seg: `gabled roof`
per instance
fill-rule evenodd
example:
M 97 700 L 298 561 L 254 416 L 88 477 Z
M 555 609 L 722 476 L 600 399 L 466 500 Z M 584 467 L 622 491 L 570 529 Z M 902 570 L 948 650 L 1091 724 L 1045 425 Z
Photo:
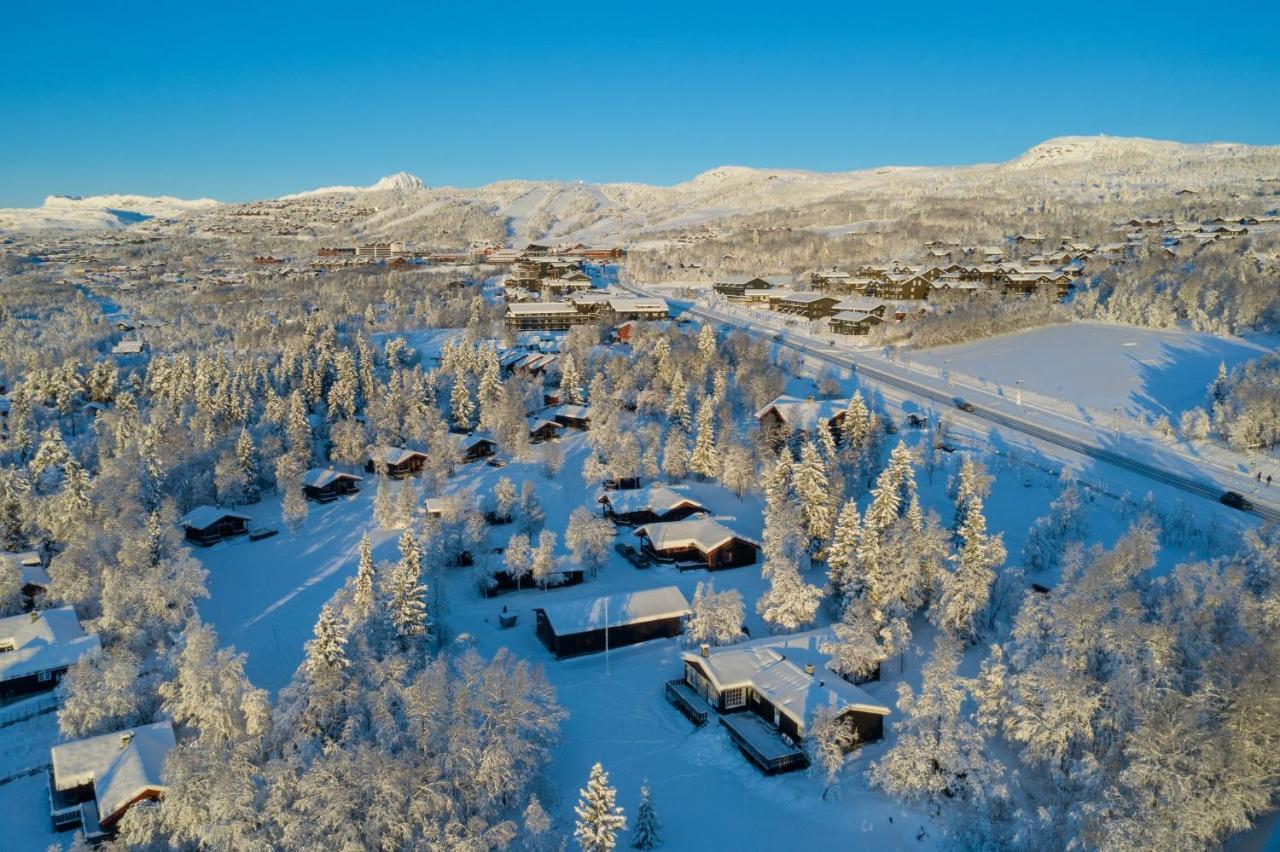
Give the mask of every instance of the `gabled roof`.
M 851 710 L 885 716 L 891 712 L 889 707 L 829 669 L 829 657 L 820 650 L 824 645 L 835 640 L 830 627 L 806 632 L 757 640 L 711 650 L 705 657 L 693 651 L 682 655 L 686 661 L 697 664 L 709 677 L 718 690 L 749 686 L 798 724 L 803 731 L 818 709 L 824 707 L 837 711 Z M 806 665 L 812 665 L 815 673 L 809 674 L 805 669 Z
M 385 465 L 392 466 L 403 464 L 415 457 L 427 458 L 427 453 L 402 447 L 386 446 L 376 447 L 370 457 L 374 462 L 381 460 Z
M 508 315 L 575 315 L 579 312 L 575 305 L 565 302 L 531 302 L 527 303 L 511 303 L 506 306 Z
M 809 304 L 821 300 L 837 298 L 829 294 L 817 292 L 807 291 L 805 292 L 795 292 L 789 293 L 783 296 L 783 301 L 801 304 Z
M 671 522 L 652 523 L 636 528 L 635 536 L 648 538 L 653 548 L 659 551 L 678 550 L 694 547 L 705 555 L 735 539 L 755 544 L 757 543 L 740 535 L 712 518 L 703 517 Z
M 669 309 L 667 302 L 663 299 L 657 298 L 609 298 L 608 307 L 615 312 L 651 311 L 667 313 Z
M 362 481 L 362 477 L 349 473 L 337 471 L 330 468 L 315 468 L 306 472 L 302 478 L 302 485 L 310 487 L 323 488 L 341 479 L 346 479 L 356 481 Z
M 574 419 L 589 419 L 592 413 L 590 406 L 566 404 L 556 407 L 553 411 L 553 416 L 563 416 Z
M 877 315 L 859 311 L 841 311 L 830 318 L 835 321 L 858 323 L 869 320 L 876 323 L 883 322 L 883 319 Z
M 613 511 L 620 514 L 628 514 L 648 510 L 658 513 L 664 513 L 686 505 L 700 509 L 704 508 L 700 503 L 681 490 L 661 484 L 653 484 L 643 489 L 608 491 L 599 498 L 602 502 L 607 501 Z
M 847 406 L 848 400 L 804 400 L 788 395 L 783 395 L 757 411 L 754 416 L 758 420 L 771 410 L 775 411 L 782 420 L 796 430 L 809 431 L 815 428 L 819 422 L 828 423 L 835 417 L 843 412 Z
M 596 598 L 552 604 L 540 608 L 556 633 L 561 636 L 612 627 L 687 616 L 691 614 L 689 603 L 677 587 L 668 586 Z
M 33 612 L 0 619 L 0 644 L 11 646 L 12 650 L 0 652 L 0 682 L 69 667 L 86 654 L 98 654 L 101 647 L 97 634 L 85 634 L 72 607 L 66 606 L 60 608 Z
M 836 310 L 841 311 L 856 311 L 865 313 L 869 313 L 879 308 L 887 308 L 887 302 L 870 297 L 863 296 L 843 299 L 835 305 Z
M 162 776 L 165 758 L 176 743 L 171 723 L 165 721 L 54 746 L 51 750 L 53 783 L 56 790 L 69 790 L 89 783 L 93 784 L 100 825 L 108 825 L 118 819 L 126 808 L 139 796 L 149 792 L 162 793 L 168 790 Z
M 221 508 L 207 505 L 201 505 L 191 510 L 180 519 L 180 524 L 185 527 L 197 530 L 205 530 L 227 517 L 235 518 L 247 521 L 252 520 L 249 516 Z

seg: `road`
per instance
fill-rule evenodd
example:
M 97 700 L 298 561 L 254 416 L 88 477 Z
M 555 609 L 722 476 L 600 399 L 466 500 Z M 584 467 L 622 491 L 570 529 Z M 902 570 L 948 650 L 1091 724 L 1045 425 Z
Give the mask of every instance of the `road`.
M 968 399 L 967 414 L 1061 447 L 1197 496 L 1216 502 L 1226 489 L 1208 478 L 1197 478 L 1175 472 L 1116 450 L 973 401 Z M 680 302 L 689 313 L 720 325 L 730 325 L 752 334 L 771 338 L 774 342 L 833 365 L 851 370 L 858 375 L 904 391 L 914 396 L 954 406 L 956 398 L 952 393 L 878 366 L 867 357 L 847 352 L 837 353 L 787 331 L 761 330 L 738 318 L 692 304 Z M 1254 501 L 1248 512 L 1267 521 L 1280 522 L 1280 509 Z M 619 286 L 645 297 L 654 295 L 632 285 L 619 282 Z

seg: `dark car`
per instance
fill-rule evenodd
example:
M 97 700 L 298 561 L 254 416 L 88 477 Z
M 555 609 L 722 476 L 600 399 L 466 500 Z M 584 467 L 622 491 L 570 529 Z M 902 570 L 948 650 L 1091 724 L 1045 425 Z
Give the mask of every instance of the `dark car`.
M 953 401 L 957 408 L 963 411 L 972 413 L 976 410 L 975 406 L 971 403 L 962 398 L 956 397 Z
M 615 545 L 615 550 L 637 568 L 646 568 L 652 563 L 647 555 L 628 544 L 624 543 L 619 543 Z
M 1253 505 L 1249 500 L 1239 493 L 1234 491 L 1227 491 L 1220 496 L 1220 502 L 1228 506 L 1244 511 L 1249 511 L 1253 509 Z

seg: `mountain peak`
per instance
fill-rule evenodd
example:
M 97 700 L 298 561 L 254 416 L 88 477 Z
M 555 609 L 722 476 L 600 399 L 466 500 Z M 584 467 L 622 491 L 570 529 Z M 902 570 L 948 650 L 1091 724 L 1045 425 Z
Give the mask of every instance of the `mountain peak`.
M 416 190 L 425 188 L 425 184 L 420 178 L 405 171 L 383 177 L 370 187 L 371 190 Z

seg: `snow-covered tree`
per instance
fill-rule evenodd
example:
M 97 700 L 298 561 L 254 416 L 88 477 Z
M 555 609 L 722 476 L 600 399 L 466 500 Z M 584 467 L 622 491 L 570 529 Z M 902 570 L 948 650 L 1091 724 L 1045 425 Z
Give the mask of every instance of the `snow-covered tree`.
M 532 549 L 530 560 L 530 573 L 532 578 L 539 586 L 544 588 L 557 582 L 560 576 L 557 567 L 554 552 L 558 538 L 554 532 L 544 529 L 539 534 L 537 546 Z
M 835 510 L 835 502 L 824 460 L 812 441 L 806 441 L 802 448 L 800 457 L 793 470 L 794 491 L 797 496 L 809 539 L 818 542 L 824 542 L 831 536 Z
M 688 472 L 688 449 L 687 440 L 684 432 L 677 428 L 669 428 L 663 448 L 662 467 L 664 473 L 671 481 L 677 481 L 683 478 Z
M 821 706 L 814 711 L 806 731 L 803 743 L 812 765 L 824 773 L 827 783 L 833 783 L 845 763 L 848 751 L 857 743 L 857 734 L 847 718 L 828 706 Z
M 532 554 L 529 536 L 523 533 L 515 533 L 509 539 L 503 553 L 503 563 L 505 569 L 513 581 L 518 582 L 530 571 Z
M 841 509 L 837 518 L 831 542 L 827 549 L 828 578 L 832 588 L 838 596 L 847 599 L 857 588 L 856 580 L 857 554 L 861 529 L 861 521 L 855 499 L 849 499 Z
M 346 670 L 350 665 L 346 650 L 347 638 L 345 629 L 331 605 L 324 604 L 314 629 L 314 639 L 308 642 L 305 647 L 306 658 L 304 664 L 313 681 L 319 682 L 337 675 Z
M 697 414 L 697 432 L 693 449 L 689 458 L 688 467 L 691 472 L 704 479 L 710 479 L 716 477 L 720 470 L 719 459 L 717 452 L 715 432 L 713 400 L 709 397 L 705 397 L 699 402 Z
M 974 496 L 968 502 L 964 525 L 959 531 L 961 546 L 956 558 L 956 568 L 944 577 L 942 591 L 933 614 L 936 623 L 953 634 L 971 641 L 977 638 L 977 625 L 979 616 L 988 604 L 997 569 L 1004 564 L 1006 554 L 1001 535 L 988 535 L 980 498 Z
M 794 564 L 784 563 L 776 566 L 769 576 L 769 588 L 757 601 L 757 611 L 775 632 L 793 632 L 813 622 L 822 598 L 822 590 L 804 581 Z
M 1071 542 L 1083 542 L 1088 534 L 1087 514 L 1085 510 L 1079 485 L 1069 481 L 1050 505 L 1048 514 L 1036 520 L 1029 531 L 1023 550 L 1023 564 L 1028 573 L 1055 570 L 1060 566 L 1062 554 Z
M 623 809 L 616 804 L 616 790 L 610 786 L 608 776 L 600 763 L 595 763 L 591 770 L 586 788 L 580 790 L 579 802 L 575 807 L 576 818 L 574 836 L 583 852 L 611 852 L 616 846 L 618 832 L 625 830 L 626 822 Z
M 426 587 L 422 581 L 421 549 L 418 541 L 411 530 L 406 530 L 399 540 L 401 558 L 388 577 L 387 604 L 391 625 L 402 642 L 407 643 L 430 632 L 426 612 Z
M 756 484 L 756 465 L 754 456 L 746 446 L 735 442 L 727 445 L 724 450 L 720 475 L 721 483 L 735 494 L 739 499 Z
M 576 362 L 571 352 L 565 352 L 559 357 L 560 379 L 560 399 L 563 404 L 580 404 L 584 401 L 582 389 L 582 377 L 578 370 Z
M 578 507 L 570 515 L 564 536 L 564 543 L 573 553 L 575 558 L 594 576 L 608 561 L 616 532 L 614 525 L 606 519 L 600 517 L 584 507 Z
M 879 621 L 864 600 L 856 599 L 848 602 L 843 611 L 841 619 L 832 629 L 836 640 L 823 646 L 822 651 L 830 657 L 831 668 L 838 673 L 854 680 L 870 678 L 876 673 L 880 664 L 886 655 L 879 642 Z
M 733 588 L 720 593 L 715 591 L 713 580 L 697 583 L 693 599 L 692 614 L 686 626 L 684 635 L 691 644 L 726 645 L 742 639 L 742 628 L 744 620 L 744 606 L 741 593 Z
M 647 781 L 642 784 L 640 791 L 640 799 L 637 807 L 635 825 L 633 832 L 632 847 L 641 850 L 651 850 L 661 845 L 660 826 Z
M 356 617 L 362 620 L 370 618 L 376 604 L 377 572 L 372 551 L 372 543 L 367 532 L 362 534 L 359 546 L 359 557 L 353 595 L 353 605 Z

